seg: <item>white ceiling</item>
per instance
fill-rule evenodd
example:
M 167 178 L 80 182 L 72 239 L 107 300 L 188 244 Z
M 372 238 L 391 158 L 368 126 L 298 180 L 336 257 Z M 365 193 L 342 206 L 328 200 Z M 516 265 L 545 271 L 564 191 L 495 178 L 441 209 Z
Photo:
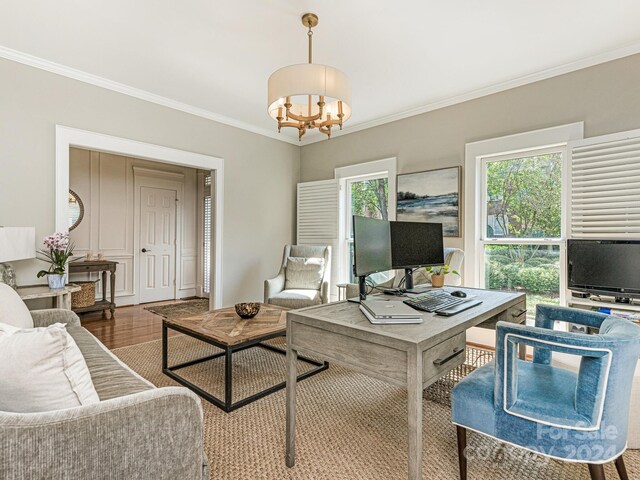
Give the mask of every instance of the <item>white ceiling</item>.
M 306 62 L 306 34 L 299 17 L 308 10 L 318 14 L 320 21 L 314 36 L 314 62 L 332 65 L 344 71 L 351 78 L 353 91 L 353 114 L 345 130 L 352 130 L 404 114 L 486 92 L 540 77 L 594 63 L 640 50 L 640 1 L 634 0 L 462 0 L 455 1 L 415 0 L 386 1 L 358 0 L 246 0 L 240 1 L 108 0 L 4 0 L 0 22 L 0 54 L 11 59 L 18 51 L 151 93 L 211 113 L 214 118 L 227 117 L 231 123 L 271 135 L 277 129 L 267 113 L 266 90 L 268 75 L 284 65 Z M 319 137 L 317 132 L 309 132 L 306 137 Z

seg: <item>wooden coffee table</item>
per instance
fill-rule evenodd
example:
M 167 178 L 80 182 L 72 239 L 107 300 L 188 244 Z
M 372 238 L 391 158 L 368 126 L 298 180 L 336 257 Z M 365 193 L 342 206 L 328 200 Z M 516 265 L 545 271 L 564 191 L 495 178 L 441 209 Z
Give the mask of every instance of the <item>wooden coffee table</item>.
M 286 309 L 271 305 L 262 304 L 257 316 L 248 320 L 240 318 L 232 307 L 215 310 L 189 317 L 164 319 L 162 329 L 162 372 L 226 412 L 232 411 L 284 388 L 287 385 L 285 381 L 235 402 L 232 401 L 232 358 L 234 353 L 254 347 L 260 347 L 286 356 L 286 350 L 262 342 L 286 335 Z M 174 371 L 217 358 L 225 356 L 225 398 L 222 400 L 180 376 Z M 174 330 L 222 349 L 222 352 L 168 367 L 168 329 Z M 318 361 L 298 355 L 298 359 L 317 367 L 303 373 L 297 377 L 298 382 L 328 368 L 328 363 Z

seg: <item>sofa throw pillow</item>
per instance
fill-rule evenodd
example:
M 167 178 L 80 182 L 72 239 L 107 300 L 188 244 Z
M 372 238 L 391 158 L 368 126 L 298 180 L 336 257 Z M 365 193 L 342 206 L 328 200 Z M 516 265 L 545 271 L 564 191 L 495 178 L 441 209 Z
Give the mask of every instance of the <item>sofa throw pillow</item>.
M 26 305 L 15 290 L 7 284 L 0 282 L 0 322 L 20 328 L 34 328 L 33 320 Z
M 316 290 L 320 289 L 325 267 L 323 258 L 318 258 L 288 257 L 287 261 L 285 277 L 285 289 L 307 289 Z
M 46 327 L 23 329 L 0 323 L 0 411 L 20 413 L 32 413 L 70 408 L 99 402 L 99 398 L 92 382 L 89 370 L 82 354 L 76 343 L 66 330 L 64 324 L 59 323 Z

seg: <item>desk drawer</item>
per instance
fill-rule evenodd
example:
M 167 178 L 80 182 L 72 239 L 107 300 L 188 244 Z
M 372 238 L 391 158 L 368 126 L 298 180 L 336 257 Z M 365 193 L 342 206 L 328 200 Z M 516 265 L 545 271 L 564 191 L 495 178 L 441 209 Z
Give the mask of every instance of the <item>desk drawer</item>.
M 465 358 L 466 338 L 466 334 L 463 332 L 442 342 L 423 352 L 423 386 L 426 387 L 447 373 L 454 368 L 464 363 Z
M 291 329 L 291 336 L 288 332 L 287 340 L 293 348 L 301 350 L 305 353 L 346 366 L 365 374 L 396 385 L 402 386 L 406 385 L 407 356 L 405 351 L 333 332 L 305 324 L 295 323 Z
M 497 322 L 501 321 L 520 324 L 524 324 L 526 320 L 526 301 L 522 301 L 499 314 L 489 319 L 478 325 L 478 327 L 490 329 L 494 329 L 495 330 Z

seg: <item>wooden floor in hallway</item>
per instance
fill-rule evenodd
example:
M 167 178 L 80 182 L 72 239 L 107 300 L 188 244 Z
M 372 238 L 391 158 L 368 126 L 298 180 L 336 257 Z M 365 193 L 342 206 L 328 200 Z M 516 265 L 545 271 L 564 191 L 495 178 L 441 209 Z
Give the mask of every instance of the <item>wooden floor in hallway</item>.
M 94 335 L 109 349 L 113 349 L 161 339 L 163 317 L 150 312 L 144 308 L 154 305 L 163 305 L 182 302 L 176 300 L 121 307 L 116 308 L 114 319 L 110 319 L 101 312 L 86 313 L 80 316 L 82 326 Z M 169 336 L 175 335 L 179 333 L 169 330 Z

